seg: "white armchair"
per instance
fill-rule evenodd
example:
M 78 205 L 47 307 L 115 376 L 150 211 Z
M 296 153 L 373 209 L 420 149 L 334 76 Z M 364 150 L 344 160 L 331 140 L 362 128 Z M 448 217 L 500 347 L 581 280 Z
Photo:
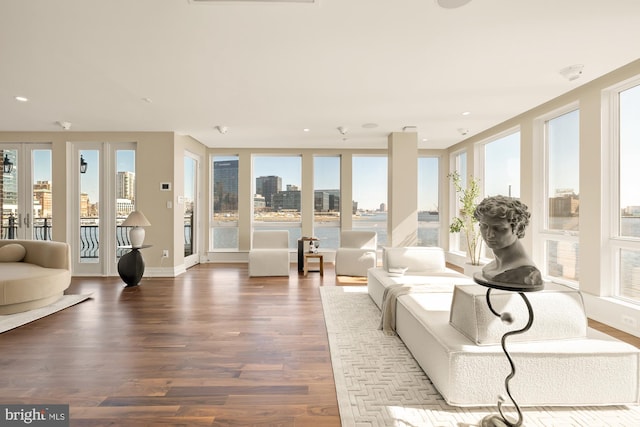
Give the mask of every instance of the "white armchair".
M 290 266 L 289 239 L 289 232 L 286 230 L 262 230 L 253 232 L 253 237 L 252 248 L 249 252 L 249 276 L 289 276 Z
M 364 231 L 353 230 L 349 231 L 341 231 L 340 247 L 337 249 L 335 259 L 335 271 L 336 275 L 349 276 L 367 276 L 367 269 L 377 266 L 377 236 L 376 232 L 370 231 Z

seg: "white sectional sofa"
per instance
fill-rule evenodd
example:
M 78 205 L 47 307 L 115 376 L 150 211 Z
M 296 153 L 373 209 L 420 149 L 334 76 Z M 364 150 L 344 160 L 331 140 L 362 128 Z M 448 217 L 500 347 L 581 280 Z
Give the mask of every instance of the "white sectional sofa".
M 443 255 L 437 247 L 430 252 L 422 248 L 394 248 L 383 251 L 383 268 L 369 270 L 368 294 L 380 308 L 387 304 L 382 299 L 386 288 L 401 288 L 403 281 L 411 285 L 396 295 L 392 326 L 448 404 L 455 406 L 495 406 L 499 395 L 505 395 L 505 378 L 512 370 L 499 342 L 504 332 L 521 328 L 528 318 L 525 304 L 517 293 L 491 290 L 491 303 L 498 312 L 508 311 L 514 315 L 514 324 L 506 325 L 490 312 L 486 303 L 486 288 L 471 282 L 469 278 L 457 277 L 451 272 L 440 272 L 431 276 L 425 271 L 413 275 L 418 259 L 431 267 L 434 257 L 440 265 Z M 588 327 L 581 294 L 573 288 L 547 283 L 544 291 L 527 293 L 534 312 L 533 327 L 524 334 L 508 337 L 507 347 L 516 367 L 516 373 L 510 382 L 511 393 L 519 406 L 564 406 L 638 404 L 640 393 L 640 349 Z M 410 266 L 403 276 L 385 274 L 384 270 L 403 265 Z

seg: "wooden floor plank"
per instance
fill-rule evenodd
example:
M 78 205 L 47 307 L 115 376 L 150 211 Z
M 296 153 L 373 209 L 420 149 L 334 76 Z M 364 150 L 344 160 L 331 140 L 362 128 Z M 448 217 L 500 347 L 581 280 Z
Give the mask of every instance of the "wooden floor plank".
M 0 402 L 20 404 L 58 403 L 70 404 L 71 426 L 230 426 L 338 427 L 340 423 L 327 338 L 319 292 L 321 286 L 367 284 L 361 280 L 336 281 L 332 265 L 327 263 L 325 274 L 309 273 L 306 278 L 299 274 L 294 263 L 289 278 L 248 278 L 246 264 L 205 264 L 191 268 L 178 278 L 144 278 L 138 288 L 124 288 L 120 278 L 73 278 L 68 293 L 92 293 L 92 299 L 1 335 Z M 640 340 L 590 320 L 591 325 L 638 346 Z

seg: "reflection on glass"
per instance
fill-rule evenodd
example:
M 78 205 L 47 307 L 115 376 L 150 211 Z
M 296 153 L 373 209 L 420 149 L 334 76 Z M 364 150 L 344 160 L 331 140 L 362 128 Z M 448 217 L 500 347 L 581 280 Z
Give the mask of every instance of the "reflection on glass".
M 213 170 L 212 199 L 213 250 L 238 250 L 238 167 L 239 165 L 238 156 L 215 156 L 212 165 Z
M 420 157 L 418 160 L 418 238 L 417 246 L 439 246 L 439 236 L 440 228 L 439 207 L 438 203 L 439 197 L 439 177 L 438 158 L 434 157 Z
M 620 252 L 620 267 L 620 283 L 619 296 L 635 299 L 640 299 L 640 251 L 634 250 L 628 250 L 622 249 Z
M 339 248 L 340 222 L 340 166 L 341 158 L 338 156 L 316 156 L 314 159 L 314 237 L 320 238 L 320 248 Z
M 352 195 L 353 229 L 373 231 L 377 232 L 377 241 L 379 247 L 386 245 L 387 241 L 387 188 L 388 164 L 386 156 L 354 156 L 352 166 L 353 180 Z
M 556 240 L 546 240 L 546 249 L 547 275 L 572 281 L 579 281 L 579 267 L 578 263 L 579 257 L 579 245 L 575 242 Z
M 79 165 L 81 155 L 88 164 L 86 173 L 78 173 L 80 184 L 80 263 L 99 263 L 99 229 L 100 225 L 99 216 L 99 203 L 100 195 L 99 190 L 100 158 L 100 154 L 98 150 L 80 150 L 77 161 Z

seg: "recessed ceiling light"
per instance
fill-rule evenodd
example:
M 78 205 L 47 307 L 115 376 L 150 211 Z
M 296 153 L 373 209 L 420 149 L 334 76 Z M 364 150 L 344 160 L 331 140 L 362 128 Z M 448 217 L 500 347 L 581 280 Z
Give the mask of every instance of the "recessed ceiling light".
M 463 6 L 471 1 L 472 0 L 436 0 L 436 2 L 439 6 L 443 8 L 452 9 L 457 8 Z
M 23 96 L 15 96 L 15 100 L 21 102 L 27 102 L 28 100 L 28 98 Z
M 428 142 L 428 138 L 424 138 L 423 137 L 422 142 Z
M 377 128 L 378 126 L 378 124 L 374 123 L 366 123 L 361 126 L 366 129 L 370 129 Z
M 303 131 L 306 132 L 310 132 L 310 129 L 308 128 L 304 128 Z
M 154 101 L 150 98 L 148 97 L 145 97 L 141 98 L 142 101 L 147 103 L 151 103 Z
M 467 116 L 471 114 L 471 112 L 467 111 L 466 111 L 462 113 L 463 116 Z

